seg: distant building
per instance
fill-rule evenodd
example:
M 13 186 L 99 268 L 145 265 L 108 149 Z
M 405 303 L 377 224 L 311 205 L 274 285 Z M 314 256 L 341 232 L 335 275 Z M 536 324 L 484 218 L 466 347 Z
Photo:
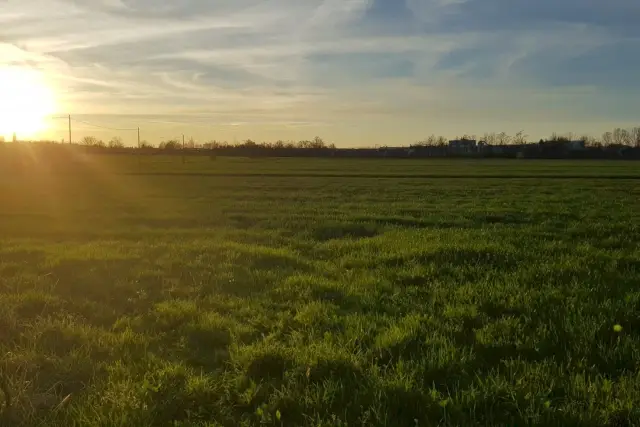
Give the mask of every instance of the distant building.
M 468 154 L 477 152 L 477 140 L 472 140 L 463 139 L 461 140 L 449 140 L 449 152 L 459 154 Z

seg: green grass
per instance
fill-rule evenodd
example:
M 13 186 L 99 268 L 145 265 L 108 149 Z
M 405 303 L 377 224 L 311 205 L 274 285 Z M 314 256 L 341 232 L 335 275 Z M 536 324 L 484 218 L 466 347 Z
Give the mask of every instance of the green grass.
M 217 159 L 144 158 L 106 157 L 79 159 L 65 166 L 34 156 L 23 166 L 0 172 L 0 370 L 11 392 L 13 404 L 0 419 L 0 426 L 209 426 L 265 425 L 351 426 L 522 425 L 629 426 L 640 424 L 640 166 L 630 162 Z

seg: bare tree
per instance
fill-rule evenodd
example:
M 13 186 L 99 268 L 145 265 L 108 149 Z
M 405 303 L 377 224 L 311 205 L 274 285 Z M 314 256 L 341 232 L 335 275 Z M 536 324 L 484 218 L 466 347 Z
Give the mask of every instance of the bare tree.
M 113 137 L 109 142 L 108 144 L 109 148 L 124 148 L 124 144 L 121 138 L 119 137 Z
M 524 131 L 519 131 L 515 136 L 513 139 L 513 143 L 519 145 L 526 144 L 528 137 L 529 136 L 525 134 Z
M 491 145 L 495 145 L 496 143 L 496 134 L 492 132 L 493 133 L 486 133 L 483 135 L 483 139 L 486 144 Z
M 613 143 L 617 145 L 623 144 L 624 137 L 623 136 L 623 130 L 620 128 L 615 128 L 612 135 L 613 137 Z
M 312 148 L 326 148 L 326 144 L 325 142 L 321 137 L 317 136 L 313 138 L 312 144 Z
M 171 140 L 163 141 L 159 144 L 159 148 L 161 149 L 170 150 L 177 150 L 182 149 L 182 145 L 178 140 L 174 139 Z
M 505 145 L 510 144 L 511 140 L 511 137 L 504 132 L 502 132 L 497 135 L 496 136 L 496 141 L 498 145 Z
M 104 145 L 96 138 L 92 136 L 86 136 L 81 140 L 81 144 L 87 146 L 99 146 Z
M 633 144 L 636 148 L 640 148 L 640 127 L 633 127 L 631 131 L 631 137 Z
M 621 129 L 620 134 L 620 136 L 622 144 L 629 146 L 633 145 L 632 137 L 630 131 L 626 129 Z
M 608 146 L 612 144 L 613 142 L 613 136 L 612 132 L 604 132 L 602 136 L 602 143 L 606 146 Z
M 585 134 L 579 137 L 580 141 L 584 141 L 586 146 L 597 146 L 597 141 L 595 137 Z

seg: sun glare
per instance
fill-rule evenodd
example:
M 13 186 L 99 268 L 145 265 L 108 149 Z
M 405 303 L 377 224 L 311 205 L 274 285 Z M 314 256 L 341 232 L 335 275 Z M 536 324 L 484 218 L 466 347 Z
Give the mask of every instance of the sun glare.
M 47 117 L 55 112 L 55 98 L 43 75 L 37 71 L 15 67 L 0 67 L 0 136 L 8 140 L 15 134 L 18 139 L 29 139 L 38 137 L 47 129 Z

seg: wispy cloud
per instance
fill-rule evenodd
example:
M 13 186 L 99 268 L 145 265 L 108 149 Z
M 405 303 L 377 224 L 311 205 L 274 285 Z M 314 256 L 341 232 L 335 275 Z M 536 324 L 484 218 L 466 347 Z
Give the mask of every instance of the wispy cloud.
M 640 3 L 634 0 L 538 0 L 246 0 L 159 2 L 151 0 L 8 0 L 0 10 L 0 63 L 40 69 L 57 91 L 61 109 L 142 120 L 140 114 L 160 115 L 184 123 L 234 124 L 246 138 L 273 134 L 281 127 L 283 139 L 315 130 L 343 144 L 362 143 L 353 137 L 380 143 L 394 135 L 398 144 L 432 132 L 452 134 L 498 130 L 516 131 L 526 126 L 529 134 L 539 136 L 551 129 L 601 132 L 600 126 L 625 125 L 635 119 L 632 112 L 640 106 L 636 77 L 640 72 L 640 29 L 635 23 L 640 15 Z

